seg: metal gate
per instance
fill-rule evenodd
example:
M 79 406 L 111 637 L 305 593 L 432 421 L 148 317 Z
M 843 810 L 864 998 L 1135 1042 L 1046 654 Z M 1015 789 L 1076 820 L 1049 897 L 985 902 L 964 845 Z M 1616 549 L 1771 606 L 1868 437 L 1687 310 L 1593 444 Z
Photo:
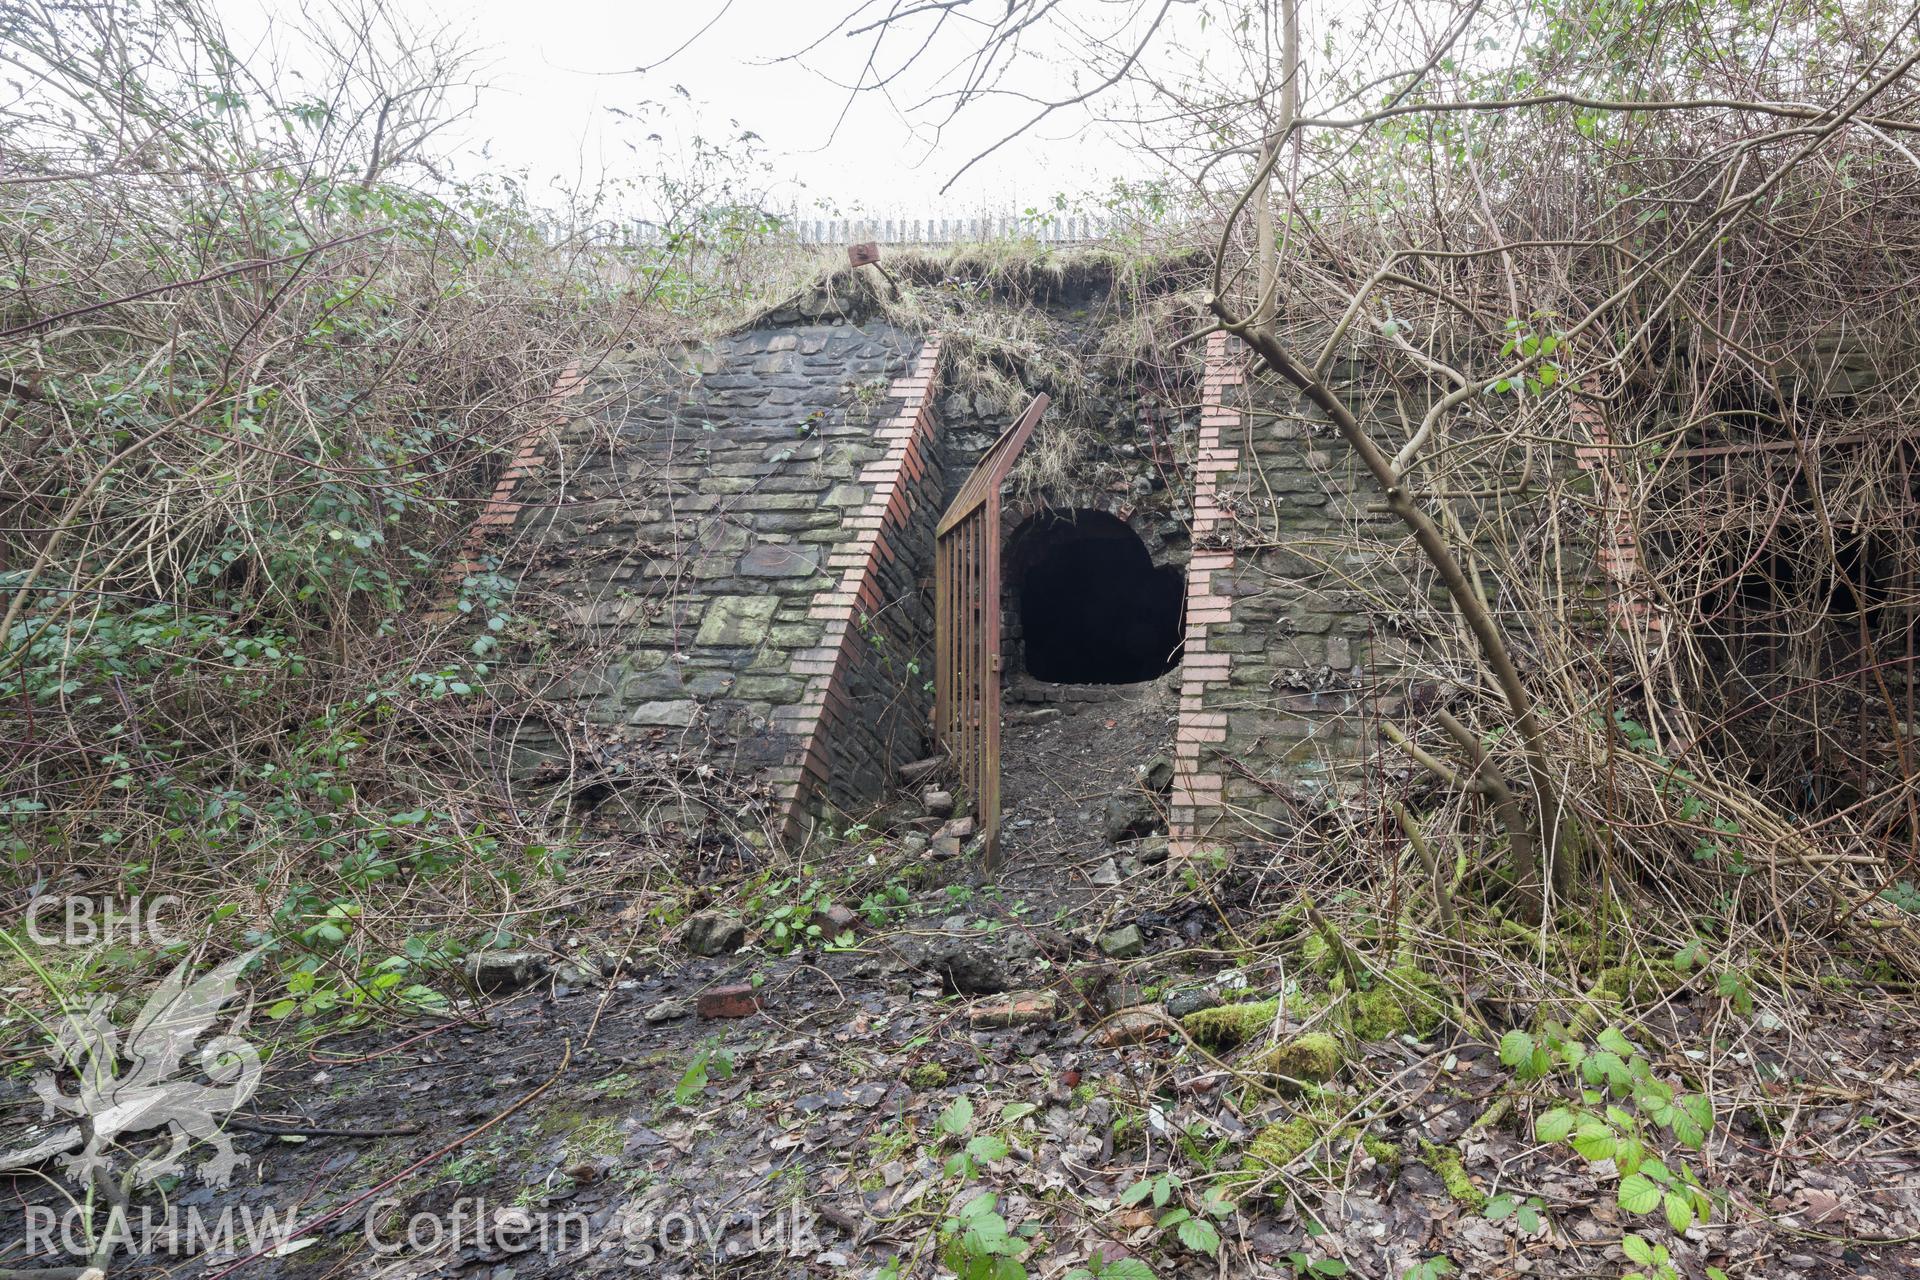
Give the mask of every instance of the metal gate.
M 999 816 L 1001 568 L 1000 563 L 1000 488 L 1051 399 L 1041 393 L 994 443 L 970 475 L 937 525 L 935 572 L 936 618 L 936 735 L 957 764 L 962 785 L 973 798 L 979 830 L 985 840 L 984 866 L 991 871 L 998 861 Z

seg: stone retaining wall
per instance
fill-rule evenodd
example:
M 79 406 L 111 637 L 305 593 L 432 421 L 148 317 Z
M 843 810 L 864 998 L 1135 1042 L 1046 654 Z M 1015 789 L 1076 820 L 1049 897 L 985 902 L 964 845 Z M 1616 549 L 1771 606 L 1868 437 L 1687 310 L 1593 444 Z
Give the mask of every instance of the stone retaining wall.
M 545 755 L 578 755 L 580 740 L 610 759 L 626 744 L 678 744 L 773 786 L 792 829 L 807 809 L 876 795 L 891 762 L 926 753 L 927 699 L 912 682 L 893 683 L 874 661 L 925 665 L 916 637 L 928 631 L 918 549 L 943 494 L 929 401 L 938 345 L 882 323 L 852 320 L 828 307 L 724 338 L 685 355 L 674 370 L 610 362 L 590 374 L 578 402 L 588 410 L 558 428 L 538 475 L 522 481 L 499 560 L 519 585 L 517 604 L 548 622 L 554 660 L 527 673 L 535 694 L 572 708 L 580 733 L 566 752 L 549 742 Z M 543 753 L 522 741 L 521 773 Z
M 1418 566 L 1360 464 L 1317 411 L 1289 388 L 1246 380 L 1244 348 L 1217 334 L 1209 351 L 1208 396 L 1194 519 L 1196 554 L 1190 575 L 1188 669 L 1176 746 L 1176 846 L 1192 852 L 1214 838 L 1283 831 L 1302 814 L 1339 797 L 1339 781 L 1359 778 L 1357 766 L 1377 748 L 1379 718 L 1403 706 L 1411 650 L 1402 632 L 1381 624 L 1393 601 L 1407 601 L 1408 574 Z M 1380 422 L 1382 440 L 1393 437 L 1391 408 L 1372 370 L 1337 365 L 1329 376 L 1366 422 Z
M 1364 468 L 1324 415 L 1288 385 L 1251 379 L 1241 344 L 1216 334 L 1208 349 L 1205 416 L 1197 453 L 1185 679 L 1176 743 L 1175 850 L 1193 853 L 1213 838 L 1280 833 L 1365 785 L 1384 719 L 1403 720 L 1448 678 L 1434 660 L 1430 638 L 1457 626 L 1449 599 Z M 1391 455 L 1426 408 L 1371 364 L 1334 361 L 1327 380 Z M 1588 626 L 1600 619 L 1580 598 L 1597 575 L 1578 510 L 1557 531 L 1561 561 L 1540 567 L 1542 591 L 1562 591 L 1569 626 Z M 1549 508 L 1556 476 L 1573 472 L 1572 459 L 1549 456 L 1549 450 L 1531 460 L 1536 475 L 1534 515 Z M 1525 539 L 1525 527 L 1481 525 L 1481 536 Z M 1616 570 L 1620 548 L 1611 543 L 1602 571 Z
M 808 616 L 823 625 L 820 645 L 795 654 L 794 671 L 808 679 L 803 698 L 774 714 L 775 725 L 800 741 L 795 762 L 773 771 L 794 834 L 819 797 L 844 810 L 880 796 L 896 765 L 928 754 L 933 673 L 928 661 L 934 627 L 930 586 L 934 531 L 945 497 L 931 400 L 939 362 L 939 341 L 930 339 L 922 349 L 910 374 L 893 382 L 889 393 L 900 409 L 876 434 L 886 451 L 860 470 L 856 486 L 864 491 L 863 505 L 844 508 L 845 539 L 827 559 L 827 568 L 841 572 L 837 585 L 815 597 Z

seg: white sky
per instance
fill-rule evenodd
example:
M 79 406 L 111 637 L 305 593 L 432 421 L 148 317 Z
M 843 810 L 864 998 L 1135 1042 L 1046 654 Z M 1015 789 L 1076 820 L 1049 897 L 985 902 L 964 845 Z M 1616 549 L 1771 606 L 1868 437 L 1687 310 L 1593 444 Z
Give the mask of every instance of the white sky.
M 532 188 L 591 188 L 602 175 L 619 178 L 657 163 L 652 149 L 629 150 L 657 125 L 635 127 L 608 110 L 677 97 L 674 86 L 683 86 L 698 117 L 681 107 L 680 120 L 696 119 L 705 136 L 720 141 L 747 129 L 761 136 L 775 171 L 775 208 L 915 217 L 1008 211 L 1108 189 L 1116 176 L 1141 176 L 1142 162 L 1114 139 L 1090 132 L 1085 114 L 1060 117 L 966 174 L 945 197 L 937 192 L 963 162 L 1021 118 L 1008 104 L 987 104 L 966 113 L 933 154 L 880 95 L 861 94 L 836 133 L 833 126 L 848 98 L 818 71 L 854 78 L 868 42 L 835 35 L 804 64 L 775 60 L 798 51 L 827 32 L 851 0 L 736 0 L 713 26 L 665 65 L 641 75 L 616 74 L 666 57 L 720 11 L 722 0 L 391 0 L 409 18 L 446 17 L 464 25 L 491 60 L 490 81 L 455 153 L 461 173 L 526 169 Z M 241 49 L 262 29 L 264 13 L 284 8 L 286 0 L 218 0 L 218 8 Z

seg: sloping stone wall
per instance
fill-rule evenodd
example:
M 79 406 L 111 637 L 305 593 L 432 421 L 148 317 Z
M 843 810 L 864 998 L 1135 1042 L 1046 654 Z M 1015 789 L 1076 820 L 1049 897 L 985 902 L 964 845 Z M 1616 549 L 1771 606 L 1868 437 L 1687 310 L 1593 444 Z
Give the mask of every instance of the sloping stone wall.
M 876 432 L 886 451 L 865 465 L 850 489 L 861 490 L 863 504 L 844 508 L 847 537 L 826 560 L 842 576 L 834 588 L 816 596 L 809 616 L 824 623 L 821 644 L 796 655 L 795 672 L 808 678 L 802 700 L 775 713 L 775 725 L 800 740 L 795 761 L 770 775 L 781 786 L 791 834 L 825 802 L 845 810 L 880 795 L 897 764 L 928 754 L 933 678 L 929 656 L 934 628 L 930 584 L 935 528 L 945 495 L 931 398 L 940 360 L 938 341 L 927 341 L 910 372 L 889 388 L 900 410 Z
M 675 371 L 610 363 L 589 374 L 577 402 L 588 409 L 557 429 L 538 475 L 520 481 L 502 571 L 519 581 L 519 602 L 553 626 L 552 651 L 567 658 L 527 673 L 535 694 L 573 707 L 581 738 L 611 757 L 626 743 L 679 743 L 775 786 L 790 818 L 825 795 L 842 804 L 875 793 L 890 760 L 925 752 L 926 701 L 909 681 L 891 688 L 851 640 L 876 618 L 888 661 L 915 663 L 914 636 L 925 628 L 913 533 L 896 553 L 892 540 L 932 520 L 944 483 L 932 449 L 929 393 L 938 351 L 907 331 L 815 307 L 813 313 L 729 336 L 686 355 Z

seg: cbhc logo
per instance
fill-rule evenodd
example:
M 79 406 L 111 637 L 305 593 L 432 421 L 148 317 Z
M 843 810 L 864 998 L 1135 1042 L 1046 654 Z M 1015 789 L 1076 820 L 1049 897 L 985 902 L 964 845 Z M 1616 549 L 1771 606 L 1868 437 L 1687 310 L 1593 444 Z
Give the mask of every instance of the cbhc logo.
M 111 901 L 99 902 L 82 896 L 62 897 L 44 895 L 33 898 L 26 913 L 26 934 L 31 941 L 41 945 L 86 946 L 119 942 L 131 945 L 171 945 L 182 940 L 169 929 L 166 919 L 176 911 L 181 900 L 175 895 L 162 895 L 150 898 L 132 897 L 123 908 Z

